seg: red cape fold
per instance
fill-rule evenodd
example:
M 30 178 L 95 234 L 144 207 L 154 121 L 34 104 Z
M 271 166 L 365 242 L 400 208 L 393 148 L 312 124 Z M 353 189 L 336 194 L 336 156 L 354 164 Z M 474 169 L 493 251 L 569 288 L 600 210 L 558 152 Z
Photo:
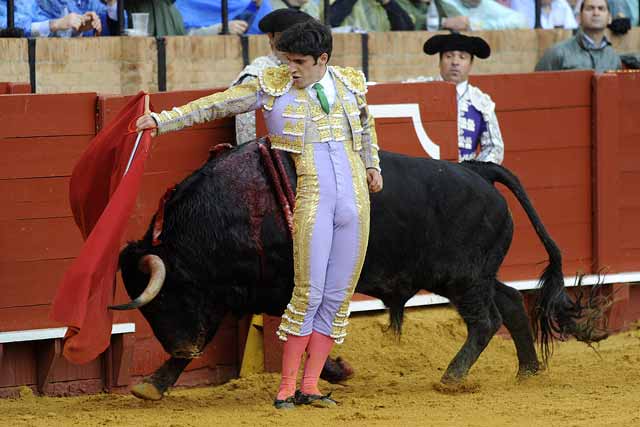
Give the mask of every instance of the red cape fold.
M 85 240 L 78 256 L 66 272 L 54 299 L 50 318 L 69 326 L 65 337 L 63 354 L 69 361 L 79 364 L 86 363 L 96 358 L 109 346 L 113 319 L 113 314 L 106 308 L 114 301 L 115 283 L 119 251 L 125 230 L 136 201 L 151 143 L 149 131 L 143 133 L 128 172 L 124 174 L 138 134 L 128 132 L 129 125 L 144 112 L 144 93 L 141 92 L 131 100 L 109 124 L 97 134 L 74 168 L 70 183 L 70 202 L 75 221 Z

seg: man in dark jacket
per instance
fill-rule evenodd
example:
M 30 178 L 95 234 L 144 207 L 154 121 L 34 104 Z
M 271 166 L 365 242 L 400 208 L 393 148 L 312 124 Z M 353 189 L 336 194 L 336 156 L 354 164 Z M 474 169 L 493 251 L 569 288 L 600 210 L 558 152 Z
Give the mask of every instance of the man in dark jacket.
M 555 45 L 548 49 L 535 67 L 535 71 L 545 71 L 579 69 L 592 69 L 599 72 L 620 69 L 621 65 L 620 59 L 605 36 L 605 29 L 612 20 L 607 0 L 586 0 L 581 4 L 580 19 L 580 28 L 574 37 Z

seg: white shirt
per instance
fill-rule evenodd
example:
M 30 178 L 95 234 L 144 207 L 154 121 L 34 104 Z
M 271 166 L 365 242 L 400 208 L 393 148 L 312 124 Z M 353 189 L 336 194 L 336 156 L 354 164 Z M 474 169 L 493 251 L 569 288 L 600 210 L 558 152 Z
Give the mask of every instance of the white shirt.
M 574 29 L 578 27 L 578 25 L 572 9 L 566 0 L 553 0 L 549 9 L 542 8 L 541 11 L 540 21 L 542 29 L 551 29 L 555 28 Z
M 317 83 L 319 83 L 323 86 L 324 92 L 330 107 L 334 104 L 336 97 L 336 87 L 328 67 L 327 68 L 324 75 Z M 308 93 L 312 99 L 317 100 L 317 93 L 313 86 L 316 83 L 309 85 L 306 89 Z
M 457 99 L 458 103 L 464 96 L 468 90 L 469 85 L 468 80 L 466 80 L 456 85 Z

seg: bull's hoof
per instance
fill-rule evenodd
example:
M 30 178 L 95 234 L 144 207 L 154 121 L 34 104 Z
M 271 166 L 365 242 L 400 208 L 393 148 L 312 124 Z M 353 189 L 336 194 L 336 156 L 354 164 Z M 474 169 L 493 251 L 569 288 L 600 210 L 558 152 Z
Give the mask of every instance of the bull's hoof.
M 141 399 L 148 400 L 157 401 L 163 399 L 163 393 L 154 385 L 150 383 L 144 382 L 136 385 L 131 388 L 131 393 L 135 396 Z
M 533 377 L 537 375 L 541 372 L 542 369 L 537 365 L 532 365 L 530 366 L 520 367 L 516 376 L 517 381 L 523 381 L 529 378 Z
M 338 356 L 335 360 L 329 357 L 325 363 L 320 377 L 324 380 L 334 384 L 343 382 L 353 377 L 354 375 L 354 371 L 350 364 L 345 360 Z
M 475 393 L 480 390 L 480 384 L 473 384 L 465 382 L 441 382 L 433 384 L 433 389 L 441 393 L 446 394 L 458 394 Z

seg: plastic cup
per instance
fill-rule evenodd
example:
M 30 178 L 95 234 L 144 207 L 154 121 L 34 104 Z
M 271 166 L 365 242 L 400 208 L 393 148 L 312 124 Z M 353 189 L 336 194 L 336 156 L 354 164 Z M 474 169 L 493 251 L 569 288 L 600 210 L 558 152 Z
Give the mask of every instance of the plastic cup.
M 148 29 L 149 13 L 132 13 L 132 25 L 135 33 L 142 35 L 148 35 Z

